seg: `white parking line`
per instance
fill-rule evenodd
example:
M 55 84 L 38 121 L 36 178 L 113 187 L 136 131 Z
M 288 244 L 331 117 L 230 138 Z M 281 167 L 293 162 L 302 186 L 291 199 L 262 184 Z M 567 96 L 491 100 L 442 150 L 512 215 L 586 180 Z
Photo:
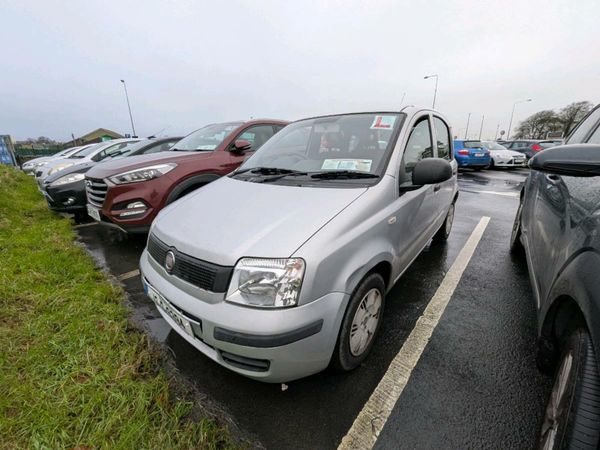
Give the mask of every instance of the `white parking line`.
M 410 378 L 412 371 L 418 362 L 462 276 L 491 218 L 483 216 L 477 225 L 427 306 L 422 316 L 418 319 L 414 328 L 402 347 L 391 363 L 389 367 L 371 396 L 358 415 L 347 434 L 339 445 L 338 450 L 361 449 L 372 449 L 392 410 L 402 393 Z
M 137 276 L 140 275 L 140 271 L 136 269 L 132 271 L 124 273 L 118 276 L 117 277 L 118 280 L 123 281 Z
M 481 190 L 476 192 L 482 193 L 498 195 L 502 196 L 513 197 L 519 197 L 520 195 L 519 193 L 515 192 L 503 192 L 493 191 Z

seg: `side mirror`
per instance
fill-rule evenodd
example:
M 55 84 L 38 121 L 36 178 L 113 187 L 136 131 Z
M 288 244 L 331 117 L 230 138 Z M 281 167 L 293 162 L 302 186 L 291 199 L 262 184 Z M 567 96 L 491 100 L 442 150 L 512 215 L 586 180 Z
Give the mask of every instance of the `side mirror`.
M 234 143 L 231 149 L 232 152 L 236 153 L 240 153 L 240 154 L 251 149 L 252 145 L 249 141 L 241 139 L 237 139 Z
M 419 186 L 442 183 L 452 178 L 453 174 L 452 167 L 449 161 L 439 158 L 427 158 L 418 162 L 413 169 L 412 176 L 412 182 L 414 186 Z
M 560 175 L 586 177 L 600 176 L 600 145 L 592 144 L 573 144 L 553 147 L 540 152 L 530 159 L 529 165 L 531 169 Z

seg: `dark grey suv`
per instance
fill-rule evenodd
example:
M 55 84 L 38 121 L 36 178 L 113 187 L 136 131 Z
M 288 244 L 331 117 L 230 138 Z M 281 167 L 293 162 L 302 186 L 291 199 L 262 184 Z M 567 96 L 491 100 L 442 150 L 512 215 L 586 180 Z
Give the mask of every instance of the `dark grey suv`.
M 530 162 L 531 172 L 523 189 L 511 239 L 511 251 L 525 254 L 537 309 L 539 341 L 538 365 L 543 372 L 554 373 L 555 380 L 546 411 L 540 439 L 540 448 L 549 449 L 561 448 L 598 449 L 600 441 L 600 377 L 599 373 L 600 349 L 600 144 L 600 108 L 597 107 L 573 132 L 565 145 L 548 149 L 534 156 Z

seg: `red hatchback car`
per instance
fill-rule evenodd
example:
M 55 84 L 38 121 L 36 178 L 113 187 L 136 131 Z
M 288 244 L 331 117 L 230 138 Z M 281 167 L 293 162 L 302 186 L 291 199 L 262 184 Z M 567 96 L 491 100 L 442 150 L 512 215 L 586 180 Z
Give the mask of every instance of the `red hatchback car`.
M 253 120 L 244 122 L 232 122 L 209 125 L 192 133 L 173 145 L 171 151 L 130 157 L 125 159 L 112 161 L 97 165 L 86 174 L 87 211 L 90 216 L 96 220 L 119 228 L 130 233 L 147 233 L 154 218 L 163 207 L 192 191 L 233 171 L 250 155 L 281 129 L 286 126 L 287 122 L 276 120 Z

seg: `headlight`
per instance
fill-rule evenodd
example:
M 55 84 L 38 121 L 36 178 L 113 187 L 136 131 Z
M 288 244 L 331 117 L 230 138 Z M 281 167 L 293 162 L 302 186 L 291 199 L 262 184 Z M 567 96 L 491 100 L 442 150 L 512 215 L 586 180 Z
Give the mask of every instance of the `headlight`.
M 235 266 L 226 299 L 227 301 L 251 306 L 264 307 L 284 307 L 293 306 L 297 303 L 305 268 L 304 260 L 299 258 L 279 259 L 243 258 Z
M 155 165 L 129 171 L 109 177 L 109 180 L 115 184 L 122 184 L 146 181 L 162 176 L 175 168 L 178 164 L 172 163 Z
M 65 169 L 73 165 L 75 163 L 65 163 L 52 168 L 52 169 L 49 170 L 48 175 L 49 176 L 60 171 Z
M 43 166 L 49 163 L 47 161 L 43 161 L 43 162 L 34 163 L 35 166 L 38 167 Z
M 85 174 L 81 173 L 76 173 L 72 174 L 66 175 L 58 179 L 51 183 L 50 182 L 50 186 L 58 186 L 66 184 L 72 183 L 83 180 L 85 178 Z

